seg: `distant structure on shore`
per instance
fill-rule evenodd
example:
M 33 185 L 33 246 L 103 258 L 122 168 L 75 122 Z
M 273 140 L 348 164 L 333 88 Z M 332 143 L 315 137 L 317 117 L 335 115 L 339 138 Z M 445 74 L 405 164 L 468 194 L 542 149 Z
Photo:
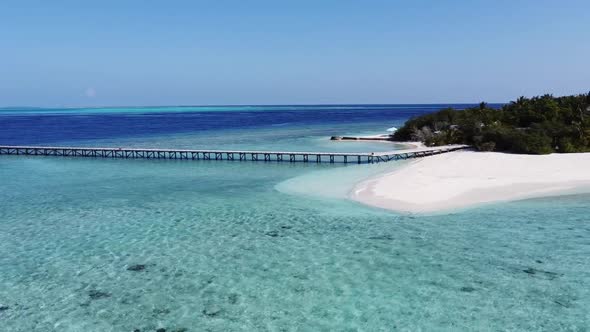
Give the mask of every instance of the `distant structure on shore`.
M 377 136 L 333 136 L 329 139 L 336 141 L 393 141 L 393 138 L 389 135 L 379 135 Z

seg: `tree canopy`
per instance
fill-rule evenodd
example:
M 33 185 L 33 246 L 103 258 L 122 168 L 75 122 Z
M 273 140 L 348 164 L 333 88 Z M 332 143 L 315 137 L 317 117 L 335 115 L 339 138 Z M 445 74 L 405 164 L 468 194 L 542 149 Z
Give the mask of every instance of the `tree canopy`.
M 391 137 L 397 141 L 421 141 L 430 146 L 453 144 L 469 144 L 481 151 L 498 151 L 527 154 L 537 154 L 583 152 L 590 151 L 590 93 L 578 95 L 559 97 L 547 95 L 530 98 L 521 97 L 499 109 L 491 108 L 485 102 L 476 107 L 460 110 L 449 108 L 410 119 Z

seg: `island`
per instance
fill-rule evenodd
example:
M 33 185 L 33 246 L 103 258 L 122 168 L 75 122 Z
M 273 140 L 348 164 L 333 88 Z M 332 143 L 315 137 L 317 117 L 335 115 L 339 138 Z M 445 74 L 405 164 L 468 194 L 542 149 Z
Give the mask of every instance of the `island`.
M 474 147 L 471 151 L 454 152 L 411 161 L 388 172 L 357 184 L 351 192 L 350 198 L 369 205 L 405 213 L 438 213 L 490 203 L 558 195 L 590 192 L 590 153 L 584 153 L 590 151 L 590 94 L 561 97 L 543 96 L 531 98 L 520 98 L 498 109 L 493 109 L 483 102 L 477 107 L 463 110 L 445 109 L 408 120 L 391 138 L 396 141 L 422 143 L 427 146 L 435 146 L 451 144 L 468 144 Z
M 590 93 L 563 97 L 547 95 L 530 98 L 521 97 L 499 109 L 492 108 L 483 102 L 477 107 L 460 110 L 449 108 L 410 119 L 391 136 L 394 141 L 420 141 L 429 146 L 456 144 L 468 144 L 480 151 L 496 151 L 529 154 L 538 154 L 584 152 L 590 151 Z

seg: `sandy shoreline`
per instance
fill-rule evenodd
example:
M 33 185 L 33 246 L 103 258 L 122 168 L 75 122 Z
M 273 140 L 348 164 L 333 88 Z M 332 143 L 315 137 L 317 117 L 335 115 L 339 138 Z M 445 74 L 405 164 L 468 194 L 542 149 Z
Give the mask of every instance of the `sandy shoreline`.
M 590 192 L 590 153 L 538 155 L 523 155 L 462 151 L 443 154 L 415 160 L 391 172 L 362 182 L 356 185 L 350 195 L 352 199 L 369 205 L 401 212 L 418 213 L 430 213 L 462 208 L 493 202 L 517 200 L 536 197 L 553 196 L 577 191 Z

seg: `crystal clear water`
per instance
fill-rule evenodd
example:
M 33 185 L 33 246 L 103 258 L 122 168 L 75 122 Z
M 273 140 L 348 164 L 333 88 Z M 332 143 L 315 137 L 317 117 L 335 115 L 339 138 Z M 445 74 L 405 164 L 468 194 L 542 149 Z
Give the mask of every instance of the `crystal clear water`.
M 0 331 L 156 331 L 159 327 L 171 331 L 392 331 L 587 331 L 590 327 L 590 232 L 588 195 L 576 195 L 499 204 L 436 216 L 401 215 L 359 205 L 344 198 L 354 181 L 399 166 L 394 164 L 340 166 L 241 162 L 84 159 L 1 156 L 0 165 Z M 107 124 L 91 138 L 75 139 L 49 129 L 42 135 L 55 137 L 46 143 L 194 146 L 206 143 L 253 148 L 273 147 L 347 150 L 380 148 L 380 144 L 336 146 L 325 137 L 342 133 L 377 132 L 401 122 L 409 115 L 402 109 L 392 109 L 389 121 L 371 114 L 376 111 L 363 109 L 364 122 L 296 121 L 276 128 L 271 124 L 249 127 L 236 125 L 218 129 L 146 134 L 111 134 Z M 13 126 L 0 126 L 4 136 L 44 143 L 39 137 L 26 136 Z M 174 113 L 169 123 L 177 124 L 184 115 Z M 140 112 L 138 127 L 150 124 Z M 57 119 L 67 126 L 73 113 Z M 0 115 L 0 124 L 15 115 Z M 119 126 L 117 115 L 109 126 Z M 36 113 L 31 120 L 44 116 Z

